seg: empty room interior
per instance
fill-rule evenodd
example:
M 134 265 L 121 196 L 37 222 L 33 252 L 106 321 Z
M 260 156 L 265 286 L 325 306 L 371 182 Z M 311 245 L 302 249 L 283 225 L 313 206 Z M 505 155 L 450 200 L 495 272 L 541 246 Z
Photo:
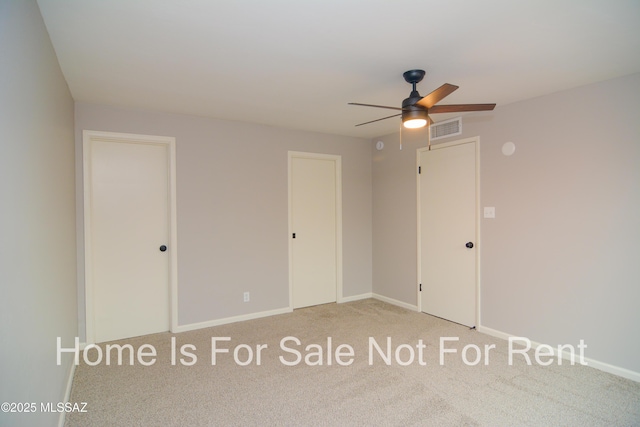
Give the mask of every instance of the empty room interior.
M 1 245 L 0 426 L 418 425 L 640 425 L 640 3 L 634 0 L 540 1 L 314 1 L 0 0 L 0 131 Z

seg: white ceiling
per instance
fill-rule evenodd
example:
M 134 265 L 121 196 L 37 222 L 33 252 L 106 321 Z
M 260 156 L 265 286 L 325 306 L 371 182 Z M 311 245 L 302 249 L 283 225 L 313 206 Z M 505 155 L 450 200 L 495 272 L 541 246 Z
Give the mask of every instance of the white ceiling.
M 399 117 L 359 127 L 353 125 L 393 114 L 393 110 L 348 106 L 348 101 L 398 106 L 411 90 L 402 77 L 403 71 L 418 68 L 428 71 L 418 88 L 422 96 L 446 82 L 461 87 L 439 104 L 496 102 L 498 106 L 640 71 L 640 0 L 214 0 L 37 0 L 74 100 L 196 115 L 328 133 L 370 138 L 398 131 Z

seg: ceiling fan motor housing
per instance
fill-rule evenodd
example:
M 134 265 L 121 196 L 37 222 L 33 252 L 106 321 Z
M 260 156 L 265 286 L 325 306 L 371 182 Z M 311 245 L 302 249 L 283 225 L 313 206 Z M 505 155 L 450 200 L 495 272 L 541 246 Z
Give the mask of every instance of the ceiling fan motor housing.
M 428 120 L 428 111 L 426 108 L 415 104 L 422 98 L 417 91 L 413 91 L 409 98 L 404 99 L 402 105 L 403 110 L 402 113 L 402 121 L 403 123 L 408 120 L 417 119 L 421 119 Z

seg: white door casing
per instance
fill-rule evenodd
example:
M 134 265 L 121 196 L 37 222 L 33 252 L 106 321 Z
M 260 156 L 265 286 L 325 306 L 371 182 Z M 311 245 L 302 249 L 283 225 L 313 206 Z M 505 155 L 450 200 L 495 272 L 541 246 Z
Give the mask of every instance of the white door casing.
M 337 156 L 311 153 L 289 152 L 289 271 L 290 305 L 291 309 L 339 301 L 342 295 L 342 253 L 341 194 L 341 157 Z
M 479 323 L 479 215 L 479 138 L 476 137 L 433 146 L 418 150 L 418 166 L 421 172 L 418 176 L 418 276 L 422 289 L 418 294 L 420 311 L 471 327 Z M 473 243 L 473 248 L 467 248 L 466 243 Z
M 175 138 L 90 131 L 83 131 L 84 188 L 85 278 L 85 289 L 87 344 L 171 330 L 177 326 L 177 260 L 175 192 Z M 162 253 L 160 245 L 165 245 L 168 249 Z

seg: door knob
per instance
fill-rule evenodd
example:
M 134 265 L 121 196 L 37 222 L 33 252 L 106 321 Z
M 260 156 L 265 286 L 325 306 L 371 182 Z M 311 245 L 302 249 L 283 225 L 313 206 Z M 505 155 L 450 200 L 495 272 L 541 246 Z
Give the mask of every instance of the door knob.
M 474 244 L 471 242 L 467 242 L 465 246 L 470 249 L 474 247 Z
M 167 250 L 167 246 L 163 245 L 161 245 L 160 248 L 159 248 L 161 252 L 165 252 Z

